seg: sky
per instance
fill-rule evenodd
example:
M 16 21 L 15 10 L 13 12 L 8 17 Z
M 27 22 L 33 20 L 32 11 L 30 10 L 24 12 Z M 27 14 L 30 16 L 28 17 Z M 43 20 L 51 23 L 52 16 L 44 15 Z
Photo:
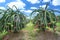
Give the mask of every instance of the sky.
M 25 14 L 29 16 L 29 15 L 34 9 L 38 9 L 39 8 L 42 6 L 43 8 L 47 5 L 44 5 L 48 2 L 50 2 L 50 4 L 48 6 L 49 10 L 50 9 L 60 10 L 60 0 L 0 0 L 0 9 L 6 9 L 7 7 L 8 6 L 13 9 L 15 9 L 11 7 L 14 5 L 19 9 L 20 9 L 20 11 L 25 13 Z M 55 13 L 56 15 L 60 15 L 60 13 Z

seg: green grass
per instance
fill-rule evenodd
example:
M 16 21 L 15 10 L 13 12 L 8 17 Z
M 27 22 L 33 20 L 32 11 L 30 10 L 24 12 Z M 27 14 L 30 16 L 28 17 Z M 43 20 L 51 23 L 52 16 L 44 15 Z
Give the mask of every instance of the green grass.
M 60 26 L 60 23 L 58 21 L 57 26 Z
M 57 26 L 56 30 L 60 32 L 60 23 L 59 22 L 56 24 Z
M 34 24 L 31 22 L 29 22 L 23 30 L 33 31 L 34 29 Z
M 36 33 L 34 31 L 34 24 L 31 22 L 29 22 L 23 30 L 27 30 L 28 32 L 28 38 L 29 36 L 28 40 L 35 40 Z
M 8 32 L 4 30 L 1 32 L 0 33 L 0 40 L 4 37 L 3 36 L 7 34 Z

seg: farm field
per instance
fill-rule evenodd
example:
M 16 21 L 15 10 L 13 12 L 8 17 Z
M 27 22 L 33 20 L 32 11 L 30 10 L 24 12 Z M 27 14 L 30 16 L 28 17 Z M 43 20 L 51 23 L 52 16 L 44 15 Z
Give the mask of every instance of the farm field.
M 60 4 L 59 0 L 0 0 L 0 40 L 60 40 Z

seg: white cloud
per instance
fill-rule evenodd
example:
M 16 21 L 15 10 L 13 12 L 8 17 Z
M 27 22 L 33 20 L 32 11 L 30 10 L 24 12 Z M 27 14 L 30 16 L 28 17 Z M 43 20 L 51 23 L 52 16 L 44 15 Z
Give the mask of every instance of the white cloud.
M 16 0 L 18 2 L 23 0 Z
M 4 9 L 5 11 L 5 8 L 4 7 L 0 7 L 0 9 Z
M 22 1 L 20 0 L 15 0 L 18 1 Z
M 40 3 L 40 1 L 38 0 L 26 0 L 29 2 L 33 4 Z
M 53 0 L 52 3 L 54 6 L 60 5 L 60 0 Z
M 40 4 L 40 8 L 41 7 L 45 9 L 46 5 L 42 5 L 42 7 Z M 46 7 L 49 8 L 49 7 L 50 6 Z
M 43 8 L 47 7 L 45 6 L 47 5 L 42 5 Z
M 29 15 L 28 17 L 25 18 L 30 19 Z
M 0 0 L 0 3 L 5 2 L 5 0 Z
M 11 2 L 7 4 L 11 9 L 14 4 L 17 8 L 21 9 L 25 9 L 23 8 L 27 5 L 24 3 L 20 0 L 18 3 L 18 1 L 14 2 Z
M 31 10 L 20 10 L 21 12 L 30 13 L 33 11 Z
M 29 16 L 32 11 L 33 10 L 19 10 L 22 12 L 28 16 Z
M 23 12 L 26 10 L 23 9 L 19 11 Z
M 60 5 L 60 0 L 53 0 L 52 1 L 52 5 L 56 6 Z M 43 0 L 43 2 L 47 2 L 51 1 L 51 0 Z
M 24 10 L 25 13 L 31 13 L 33 11 L 31 10 Z
M 43 0 L 43 2 L 49 2 L 51 0 Z
M 38 9 L 36 7 L 32 7 L 29 9 Z
M 47 6 L 45 5 L 41 5 L 43 6 L 39 6 L 45 8 Z

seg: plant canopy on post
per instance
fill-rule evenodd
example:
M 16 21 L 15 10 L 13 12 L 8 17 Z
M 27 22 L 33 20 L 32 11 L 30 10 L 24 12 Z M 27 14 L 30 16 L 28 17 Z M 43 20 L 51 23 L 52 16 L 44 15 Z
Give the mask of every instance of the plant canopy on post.
M 55 16 L 54 12 L 59 12 L 60 14 L 60 11 L 49 9 L 48 10 L 48 5 L 47 3 L 45 8 L 40 7 L 39 9 L 32 10 L 34 11 L 31 13 L 31 17 L 35 12 L 37 14 L 33 19 L 34 23 L 37 24 L 38 24 L 39 28 L 43 28 L 45 31 L 46 27 L 50 27 L 54 29 L 54 28 L 56 25 L 56 14 Z M 37 13 L 37 12 L 38 12 L 39 13 Z
M 2 14 L 2 17 L 0 19 L 0 26 L 2 27 L 2 31 L 4 29 L 8 30 L 12 30 L 17 31 L 23 28 L 24 28 L 24 23 L 26 19 L 26 16 L 21 12 L 19 12 L 21 11 L 17 9 L 15 5 L 12 6 L 16 8 L 16 10 L 14 10 L 9 7 L 8 8 L 7 10 L 0 10 L 1 11 L 0 14 Z

